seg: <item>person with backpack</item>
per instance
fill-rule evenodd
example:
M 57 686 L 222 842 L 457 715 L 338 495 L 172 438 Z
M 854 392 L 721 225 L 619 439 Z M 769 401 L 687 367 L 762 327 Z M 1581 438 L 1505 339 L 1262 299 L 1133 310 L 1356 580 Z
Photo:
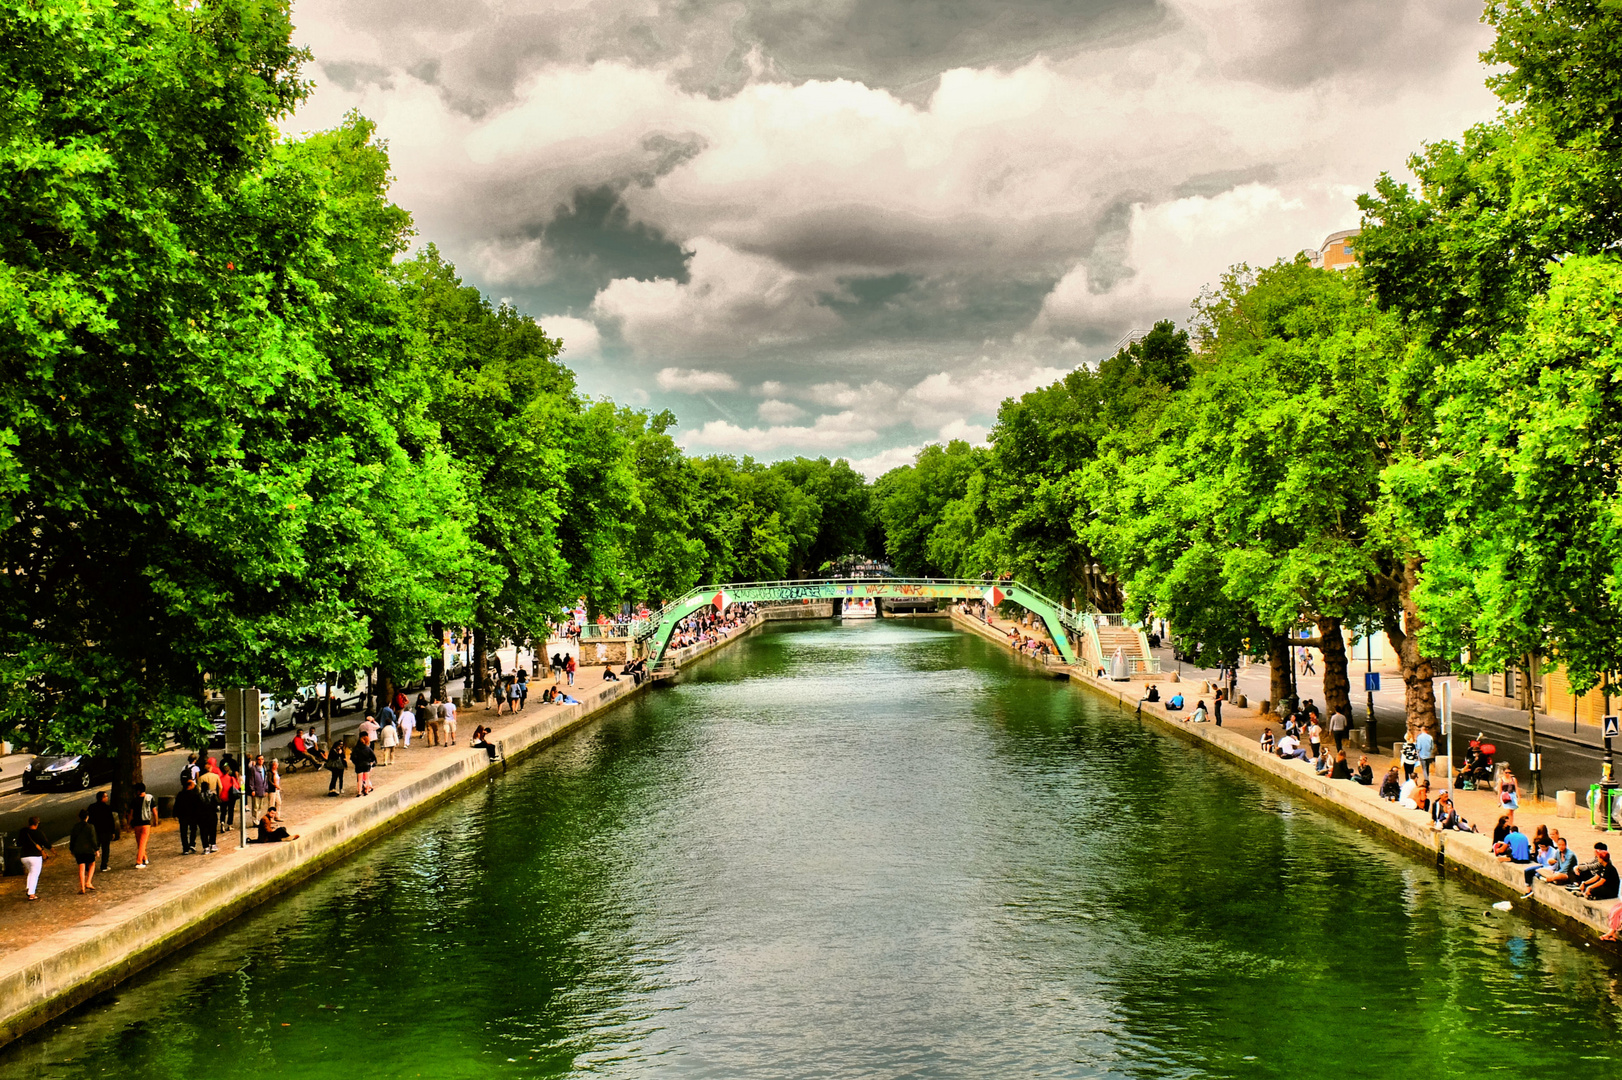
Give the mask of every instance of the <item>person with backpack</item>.
M 148 866 L 147 847 L 151 831 L 157 820 L 157 812 L 155 798 L 147 792 L 146 785 L 136 784 L 135 797 L 129 812 L 130 824 L 136 840 L 136 859 L 135 868 L 144 869 Z

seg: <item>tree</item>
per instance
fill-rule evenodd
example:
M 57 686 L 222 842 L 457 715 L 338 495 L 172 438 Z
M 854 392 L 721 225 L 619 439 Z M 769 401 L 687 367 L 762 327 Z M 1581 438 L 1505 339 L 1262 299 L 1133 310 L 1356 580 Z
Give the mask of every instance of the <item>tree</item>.
M 1416 338 L 1402 379 L 1437 413 L 1435 438 L 1415 445 L 1387 471 L 1396 522 L 1417 538 L 1422 557 L 1412 565 L 1414 606 L 1426 649 L 1440 653 L 1468 649 L 1475 668 L 1515 664 L 1533 670 L 1546 650 L 1569 667 L 1576 690 L 1618 667 L 1606 550 L 1597 522 L 1615 452 L 1599 435 L 1607 428 L 1608 397 L 1597 375 L 1607 365 L 1609 255 L 1622 224 L 1622 87 L 1617 58 L 1622 11 L 1586 0 L 1508 0 L 1487 9 L 1498 36 L 1483 58 L 1502 67 L 1489 83 L 1505 103 L 1497 118 L 1465 132 L 1462 141 L 1433 143 L 1410 162 L 1420 183 L 1417 193 L 1385 176 L 1367 198 L 1359 254 L 1380 303 L 1403 319 Z

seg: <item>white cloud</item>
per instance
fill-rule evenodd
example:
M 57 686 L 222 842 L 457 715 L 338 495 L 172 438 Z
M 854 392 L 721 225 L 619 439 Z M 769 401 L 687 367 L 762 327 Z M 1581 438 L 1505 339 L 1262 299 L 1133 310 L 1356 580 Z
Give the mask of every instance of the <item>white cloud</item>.
M 1133 207 L 1124 261 L 1131 275 L 1107 288 L 1095 289 L 1086 264 L 1077 264 L 1056 285 L 1044 301 L 1037 325 L 1060 333 L 1113 320 L 1144 327 L 1161 317 L 1187 317 L 1189 303 L 1229 265 L 1244 262 L 1262 266 L 1318 244 L 1328 230 L 1316 231 L 1325 220 L 1342 227 L 1356 224 L 1356 217 L 1334 219 L 1336 206 L 1349 206 L 1356 192 L 1344 187 L 1299 189 L 1292 197 L 1269 185 L 1248 183 L 1212 197 L 1197 196 Z M 1214 264 L 1210 252 L 1220 252 L 1224 263 Z
M 923 447 L 919 444 L 891 448 L 866 457 L 849 459 L 849 463 L 854 470 L 870 479 L 874 479 L 894 468 L 912 464 Z
M 886 89 L 929 81 L 863 78 L 878 52 L 832 35 L 840 77 L 790 78 L 796 68 L 747 32 L 762 0 L 698 11 L 662 0 L 493 0 L 470 7 L 447 0 L 299 0 L 300 41 L 316 49 L 323 85 L 289 128 L 325 128 L 355 107 L 377 121 L 398 179 L 392 194 L 472 281 L 525 302 L 580 265 L 598 267 L 597 294 L 535 302 L 576 363 L 607 352 L 617 361 L 581 371 L 585 387 L 623 395 L 632 375 L 667 395 L 753 391 L 758 426 L 716 419 L 693 435 L 738 452 L 826 451 L 984 430 L 1002 399 L 1056 378 L 1129 328 L 1187 315 L 1196 293 L 1235 261 L 1272 262 L 1357 221 L 1354 196 L 1427 140 L 1452 136 L 1493 111 L 1476 54 L 1491 35 L 1453 0 L 1164 0 L 1165 18 L 1127 33 L 970 61 L 954 50 L 927 98 Z M 580 189 L 618 192 L 627 238 L 658 238 L 667 259 L 654 273 L 558 247 L 548 227 Z M 905 283 L 893 299 L 863 293 L 856 284 L 893 277 Z M 1019 298 L 976 302 L 1007 283 L 1025 283 Z M 689 253 L 684 281 L 671 276 L 672 244 Z M 963 19 L 957 9 L 908 18 Z M 693 74 L 729 71 L 723 86 Z M 801 25 L 773 6 L 775 25 Z
M 661 389 L 672 392 L 695 394 L 736 390 L 738 381 L 726 372 L 668 367 L 657 372 L 656 381 Z
M 779 424 L 791 422 L 806 416 L 806 411 L 800 407 L 791 403 L 775 399 L 769 399 L 760 403 L 757 409 L 757 414 L 762 421 L 771 424 Z
M 727 421 L 710 421 L 686 438 L 684 444 L 690 449 L 759 455 L 812 451 L 827 453 L 847 446 L 873 442 L 880 433 L 851 412 L 819 416 L 811 425 L 776 425 L 766 428 L 744 428 Z
M 540 317 L 535 320 L 549 336 L 560 338 L 563 343 L 565 360 L 569 362 L 601 358 L 601 337 L 598 327 L 592 321 L 561 315 Z

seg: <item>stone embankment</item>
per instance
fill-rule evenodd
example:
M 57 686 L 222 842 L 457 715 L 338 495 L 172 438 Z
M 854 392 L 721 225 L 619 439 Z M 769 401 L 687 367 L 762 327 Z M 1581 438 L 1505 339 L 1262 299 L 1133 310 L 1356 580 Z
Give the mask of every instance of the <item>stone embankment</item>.
M 545 681 L 537 678 L 528 707 L 505 717 L 470 705 L 459 712 L 460 746 L 426 747 L 422 738 L 413 749 L 398 751 L 393 767 L 375 769 L 376 793 L 366 798 L 325 799 L 326 773 L 284 777 L 284 816 L 298 840 L 237 848 L 235 828 L 221 833 L 219 855 L 183 859 L 175 852 L 177 832 L 171 821 L 156 829 L 149 850 L 156 853 L 150 872 L 133 871 L 133 842 L 127 837 L 113 847 L 117 872 L 91 896 L 44 895 L 41 904 L 23 904 L 20 879 L 8 879 L 3 901 L 13 926 L 0 943 L 0 1045 L 15 1039 L 368 844 L 390 834 L 441 803 L 484 782 L 516 760 L 557 741 L 650 685 L 604 680 L 601 669 L 583 668 L 571 692 L 581 703 L 562 707 L 540 705 L 537 700 Z M 725 639 L 680 650 L 674 663 L 688 663 L 744 637 L 764 621 L 758 616 Z M 61 856 L 47 870 L 46 884 L 63 891 L 75 868 Z M 478 722 L 491 726 L 495 756 L 467 745 Z
M 1050 664 L 1016 651 L 1016 657 L 1117 702 L 1120 708 L 1183 740 L 1210 751 L 1293 792 L 1498 897 L 1512 899 L 1516 909 L 1564 929 L 1597 946 L 1619 951 L 1615 943 L 1597 941 L 1615 901 L 1587 902 L 1560 888 L 1539 884 L 1532 898 L 1523 900 L 1525 867 L 1499 862 L 1491 852 L 1490 836 L 1432 829 L 1428 813 L 1401 808 L 1378 797 L 1377 784 L 1395 760 L 1370 755 L 1377 783 L 1374 787 L 1319 776 L 1307 762 L 1284 760 L 1261 750 L 1258 739 L 1266 726 L 1278 731 L 1276 718 L 1262 716 L 1257 709 L 1224 705 L 1223 726 L 1187 721 L 1199 697 L 1211 698 L 1197 683 L 1174 684 L 1169 676 L 1159 681 L 1162 695 L 1169 700 L 1175 687 L 1185 695 L 1187 710 L 1169 714 L 1162 704 L 1139 703 L 1152 679 L 1121 682 L 1102 679 L 1080 667 Z M 1516 821 L 1528 835 L 1540 823 L 1558 830 L 1581 859 L 1590 859 L 1594 842 L 1622 839 L 1622 835 L 1590 827 L 1585 809 L 1576 818 L 1558 818 L 1556 802 L 1527 800 L 1516 813 Z M 1456 791 L 1453 795 L 1462 815 L 1489 835 L 1499 811 L 1491 792 Z M 955 609 L 952 618 L 959 627 L 1012 649 L 1007 634 Z M 1348 758 L 1355 762 L 1358 750 L 1348 746 Z

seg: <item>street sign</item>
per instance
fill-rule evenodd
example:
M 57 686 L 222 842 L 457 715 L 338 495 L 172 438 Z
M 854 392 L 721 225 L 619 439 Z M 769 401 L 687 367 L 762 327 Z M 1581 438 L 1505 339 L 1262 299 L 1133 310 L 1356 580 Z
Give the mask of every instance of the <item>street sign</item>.
M 1378 692 L 1381 688 L 1381 674 L 1378 672 L 1365 672 L 1365 688 L 1366 692 Z
M 1622 737 L 1622 725 L 1619 725 L 1619 717 L 1616 715 L 1608 715 L 1603 717 L 1603 737 L 1610 738 Z

